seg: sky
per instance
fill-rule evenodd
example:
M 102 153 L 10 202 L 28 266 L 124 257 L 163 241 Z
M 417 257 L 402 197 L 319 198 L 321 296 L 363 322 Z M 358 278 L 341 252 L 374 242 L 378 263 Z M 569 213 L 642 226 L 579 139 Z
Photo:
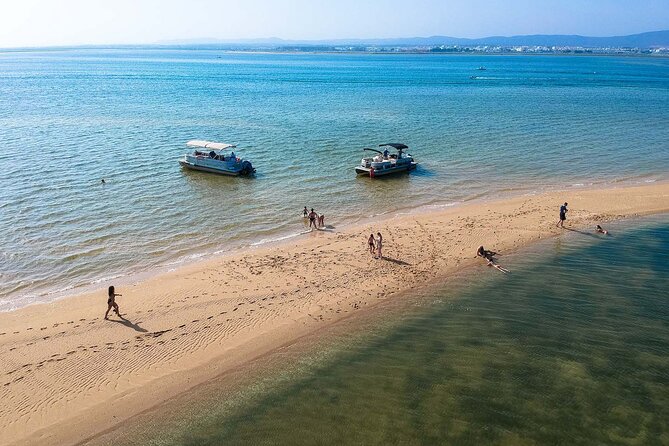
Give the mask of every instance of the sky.
M 473 38 L 495 35 L 546 34 L 578 34 L 590 36 L 624 35 L 669 28 L 669 0 L 324 0 L 0 0 L 0 47 L 47 46 L 90 44 L 146 44 L 172 40 L 206 38 L 227 40 L 277 37 L 290 40 L 316 40 L 350 38 L 422 37 L 436 35 Z

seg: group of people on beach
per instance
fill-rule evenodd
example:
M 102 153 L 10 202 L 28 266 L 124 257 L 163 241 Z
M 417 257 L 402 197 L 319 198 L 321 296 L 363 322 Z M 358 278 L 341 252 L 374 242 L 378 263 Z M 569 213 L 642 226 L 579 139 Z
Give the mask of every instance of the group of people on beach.
M 487 265 L 495 268 L 505 274 L 511 272 L 503 267 L 496 262 L 495 256 L 499 255 L 498 253 L 490 250 L 486 250 L 482 244 L 477 250 L 476 256 L 484 259 L 487 263 Z M 382 259 L 383 238 L 380 232 L 377 232 L 376 236 L 371 233 L 367 241 L 369 252 L 375 259 Z M 324 214 L 319 214 L 315 212 L 313 208 L 309 211 L 306 205 L 303 210 L 303 217 L 309 219 L 309 228 L 317 229 L 325 227 L 324 220 Z M 122 317 L 119 311 L 119 307 L 115 300 L 116 296 L 122 295 L 115 293 L 114 286 L 110 286 L 108 290 L 108 307 L 104 317 L 107 320 L 109 312 L 113 309 L 118 316 Z M 566 201 L 559 209 L 559 219 L 556 225 L 558 227 L 564 228 L 564 223 L 568 210 Z M 595 228 L 595 232 L 606 235 L 609 234 L 608 230 L 603 229 L 598 223 Z
M 307 208 L 306 205 L 303 210 L 303 214 L 304 218 L 309 218 L 309 228 L 317 229 L 325 227 L 324 220 L 324 214 L 317 214 L 312 207 L 310 212 Z

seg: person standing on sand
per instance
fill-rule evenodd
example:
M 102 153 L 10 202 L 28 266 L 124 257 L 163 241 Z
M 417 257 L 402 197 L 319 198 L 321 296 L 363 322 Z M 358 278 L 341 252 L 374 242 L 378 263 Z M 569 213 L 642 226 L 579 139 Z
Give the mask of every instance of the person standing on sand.
M 567 207 L 568 203 L 566 202 L 560 207 L 559 216 L 559 220 L 556 226 L 559 227 L 563 227 L 563 224 L 566 219 L 566 214 L 568 211 Z
M 371 255 L 374 255 L 375 249 L 375 239 L 373 234 L 370 234 L 369 238 L 368 239 L 368 243 L 369 251 Z
M 325 227 L 324 220 L 324 214 L 321 214 L 318 218 L 318 226 L 322 228 Z
M 306 218 L 307 218 L 309 213 L 307 207 L 305 206 L 303 210 L 303 217 Z
M 374 258 L 381 259 L 383 258 L 382 253 L 382 236 L 380 232 L 377 232 L 377 233 L 378 238 L 376 240 L 377 256 Z
M 114 301 L 116 296 L 121 296 L 121 294 L 119 294 L 115 293 L 115 289 L 114 286 L 109 286 L 108 291 L 108 308 L 105 314 L 104 319 L 107 320 L 109 311 L 113 308 L 116 313 L 119 317 L 121 317 L 118 304 Z

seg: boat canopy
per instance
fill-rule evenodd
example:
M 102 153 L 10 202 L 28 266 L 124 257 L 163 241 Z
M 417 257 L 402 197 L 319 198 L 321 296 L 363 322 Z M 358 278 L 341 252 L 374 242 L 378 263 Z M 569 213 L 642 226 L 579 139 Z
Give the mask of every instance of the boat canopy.
M 382 147 L 387 146 L 392 147 L 398 150 L 401 150 L 408 149 L 408 146 L 404 144 L 398 143 L 388 143 L 384 144 L 380 144 L 379 147 Z
M 230 148 L 234 148 L 237 146 L 229 144 L 213 142 L 201 140 L 191 140 L 187 142 L 188 146 L 194 147 L 198 147 L 217 150 L 222 150 Z

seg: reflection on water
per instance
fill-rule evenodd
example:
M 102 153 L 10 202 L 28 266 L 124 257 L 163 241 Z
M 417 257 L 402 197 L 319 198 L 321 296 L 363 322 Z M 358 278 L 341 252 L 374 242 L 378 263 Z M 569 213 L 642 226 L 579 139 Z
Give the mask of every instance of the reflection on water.
M 205 423 L 191 424 L 171 439 L 153 437 L 158 444 L 208 445 L 231 444 L 508 444 L 666 444 L 669 440 L 669 271 L 665 255 L 669 247 L 669 225 L 664 217 L 632 229 L 633 224 L 613 225 L 613 236 L 593 238 L 576 232 L 540 245 L 535 249 L 504 260 L 514 271 L 507 277 L 483 267 L 477 273 L 488 278 L 457 292 L 443 289 L 415 299 L 409 310 L 391 316 L 394 320 L 366 328 L 363 338 L 343 334 L 334 354 L 315 361 L 311 371 L 278 382 L 273 388 L 235 408 L 219 412 L 212 405 Z

